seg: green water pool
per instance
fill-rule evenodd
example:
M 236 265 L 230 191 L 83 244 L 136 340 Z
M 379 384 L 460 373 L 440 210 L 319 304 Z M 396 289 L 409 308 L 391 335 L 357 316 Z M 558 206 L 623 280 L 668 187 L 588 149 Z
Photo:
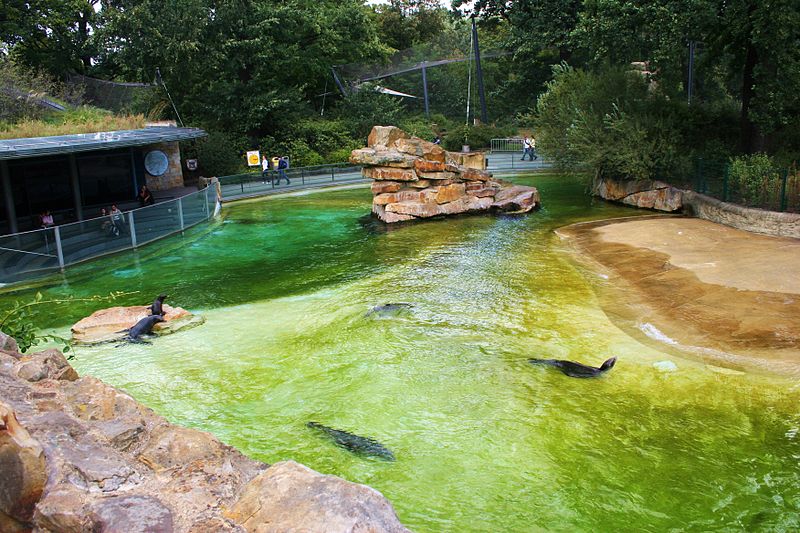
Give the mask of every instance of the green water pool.
M 268 462 L 293 459 L 318 470 L 375 487 L 391 500 L 404 524 L 416 531 L 616 531 L 797 530 L 800 526 L 800 386 L 778 377 L 720 374 L 693 360 L 640 343 L 606 317 L 593 287 L 607 281 L 578 267 L 552 230 L 575 221 L 635 215 L 639 212 L 590 200 L 579 181 L 553 175 L 516 179 L 540 187 L 544 209 L 524 217 L 471 216 L 382 230 L 363 220 L 372 199 L 367 188 L 229 205 L 220 223 L 143 249 L 77 268 L 41 289 L 46 297 L 99 294 L 113 290 L 141 291 L 121 303 L 142 303 L 164 290 L 171 302 L 207 316 L 204 326 L 157 339 L 151 346 L 77 348 L 75 368 L 124 389 L 171 421 L 211 432 L 252 457 Z M 394 452 L 395 463 L 352 455 L 304 425 L 310 420 L 375 438 Z M 576 359 L 595 365 L 617 355 L 617 366 L 601 380 L 578 380 L 526 362 L 531 357 Z M 90 304 L 41 311 L 39 322 L 60 332 L 94 309 Z M 373 305 L 409 301 L 414 307 L 393 316 L 364 316 Z M 678 369 L 662 373 L 652 365 L 669 359 Z M 0 293 L 0 304 L 31 293 Z

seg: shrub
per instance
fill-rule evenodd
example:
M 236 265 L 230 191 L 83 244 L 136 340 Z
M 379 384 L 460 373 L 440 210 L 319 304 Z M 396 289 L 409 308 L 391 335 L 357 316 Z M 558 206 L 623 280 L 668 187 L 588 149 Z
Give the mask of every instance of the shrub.
M 249 143 L 245 137 L 231 133 L 212 130 L 207 130 L 208 137 L 195 141 L 183 144 L 181 148 L 183 156 L 188 159 L 197 158 L 200 171 L 206 176 L 222 176 L 235 174 L 245 171 L 246 162 L 244 157 Z
M 496 138 L 504 138 L 514 133 L 512 128 L 501 128 L 489 125 L 467 126 L 465 124 L 449 129 L 443 141 L 444 146 L 447 150 L 456 151 L 461 151 L 462 145 L 467 144 L 474 150 L 487 149 L 491 146 L 491 139 Z
M 772 159 L 766 154 L 759 153 L 755 154 L 730 158 L 729 177 L 729 187 L 734 197 L 746 205 L 750 206 L 775 208 L 779 206 L 782 181 L 781 173 L 776 167 Z

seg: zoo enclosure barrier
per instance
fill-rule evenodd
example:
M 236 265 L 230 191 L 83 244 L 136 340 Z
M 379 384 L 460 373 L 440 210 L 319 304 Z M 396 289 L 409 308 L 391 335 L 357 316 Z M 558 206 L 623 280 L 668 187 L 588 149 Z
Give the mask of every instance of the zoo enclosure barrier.
M 215 185 L 179 198 L 124 212 L 118 221 L 112 221 L 110 215 L 33 231 L 0 236 L 0 284 L 11 283 L 60 270 L 67 266 L 115 252 L 134 248 L 184 230 L 210 218 L 215 212 L 218 194 Z
M 270 170 L 265 175 L 260 171 L 251 172 L 227 176 L 219 177 L 219 181 L 223 200 L 268 194 L 276 190 L 300 188 L 312 186 L 320 186 L 330 183 L 342 183 L 362 180 L 361 171 L 361 166 L 348 163 L 331 164 L 283 169 L 291 183 L 287 184 L 282 178 L 278 184 L 279 170 Z
M 664 177 L 659 179 L 675 186 L 690 189 L 726 202 L 773 211 L 800 213 L 800 171 L 796 168 L 774 168 L 740 172 L 735 171 L 729 162 L 698 159 L 693 162 L 691 171 L 682 175 Z
M 497 139 L 491 139 L 490 144 L 491 152 L 495 153 L 500 152 L 518 152 L 522 154 L 524 139 L 520 138 L 499 138 Z

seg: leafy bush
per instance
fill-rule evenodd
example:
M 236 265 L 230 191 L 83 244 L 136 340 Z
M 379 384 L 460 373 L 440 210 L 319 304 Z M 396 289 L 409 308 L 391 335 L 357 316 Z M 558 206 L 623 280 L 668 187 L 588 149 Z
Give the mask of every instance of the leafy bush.
M 546 92 L 540 96 L 537 106 L 537 139 L 539 148 L 564 169 L 591 169 L 595 174 L 627 179 L 654 179 L 669 176 L 676 166 L 686 167 L 683 160 L 689 156 L 681 148 L 682 138 L 680 124 L 682 116 L 680 105 L 651 90 L 646 81 L 639 75 L 620 68 L 612 68 L 596 73 L 586 72 L 562 65 L 554 69 L 554 79 L 548 83 Z
M 351 137 L 355 139 L 366 139 L 373 126 L 378 125 L 396 125 L 403 113 L 402 104 L 394 97 L 377 92 L 374 86 L 369 84 L 362 84 L 357 91 L 346 98 L 337 106 L 336 113 L 347 126 Z
M 489 125 L 468 126 L 464 125 L 460 125 L 448 130 L 446 136 L 443 140 L 443 145 L 447 150 L 456 151 L 460 151 L 464 144 L 469 145 L 473 150 L 488 149 L 491 144 L 491 139 L 496 138 L 504 138 L 513 134 L 513 128 L 501 128 Z
M 782 177 L 780 172 L 776 167 L 773 161 L 768 155 L 761 153 L 730 158 L 729 177 L 729 187 L 736 199 L 749 206 L 766 207 L 776 208 L 780 200 L 780 192 L 782 184 Z
M 201 172 L 208 176 L 222 176 L 236 174 L 245 170 L 245 161 L 244 156 L 249 145 L 246 138 L 232 133 L 208 130 L 208 137 L 188 143 L 183 143 L 181 150 L 185 158 L 196 158 Z

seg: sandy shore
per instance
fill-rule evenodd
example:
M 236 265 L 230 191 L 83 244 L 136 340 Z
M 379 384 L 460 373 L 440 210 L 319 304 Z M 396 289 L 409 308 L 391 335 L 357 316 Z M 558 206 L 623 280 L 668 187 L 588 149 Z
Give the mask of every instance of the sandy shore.
M 559 229 L 557 233 L 579 251 L 582 263 L 601 275 L 598 291 L 604 310 L 624 329 L 645 342 L 701 358 L 712 364 L 738 369 L 749 368 L 800 376 L 800 240 L 757 235 L 699 219 L 655 216 L 577 224 Z

